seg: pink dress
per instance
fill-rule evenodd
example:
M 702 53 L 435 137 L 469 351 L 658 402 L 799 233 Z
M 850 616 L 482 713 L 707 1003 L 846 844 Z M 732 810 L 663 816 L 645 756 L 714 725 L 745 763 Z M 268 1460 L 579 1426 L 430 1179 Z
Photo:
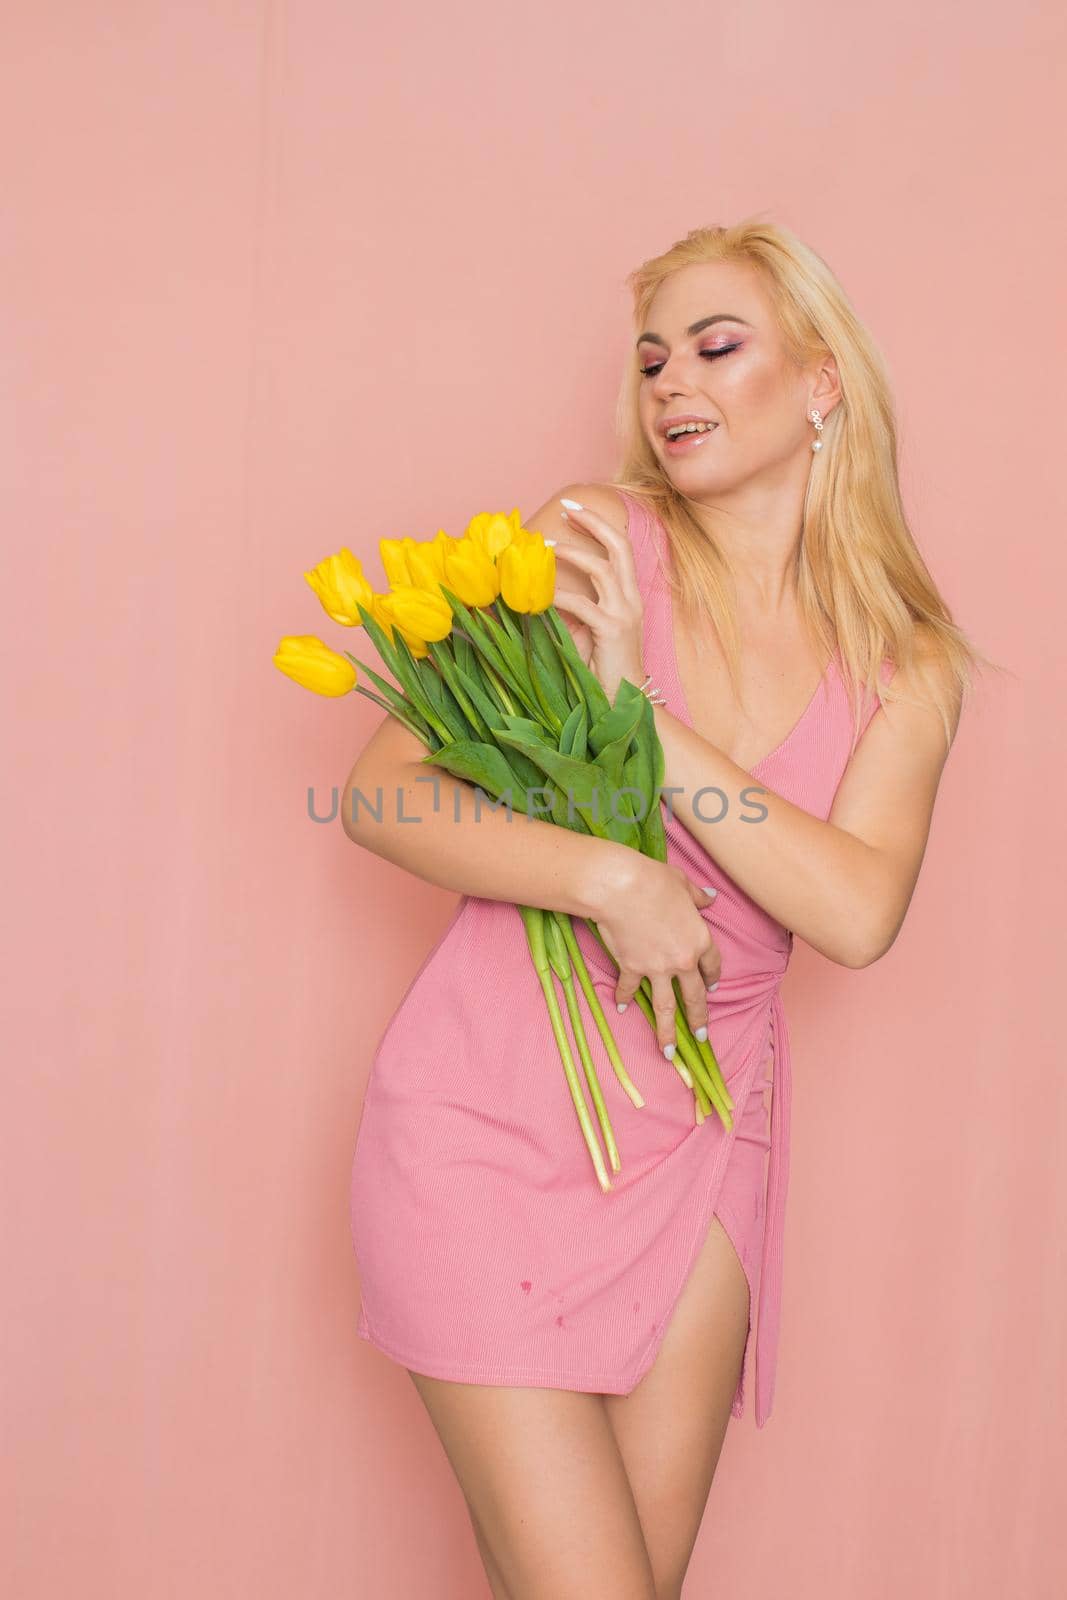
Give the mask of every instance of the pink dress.
M 734 1126 L 726 1132 L 714 1111 L 698 1126 L 692 1093 L 664 1057 L 638 1005 L 615 1012 L 613 967 L 579 918 L 574 928 L 628 1070 L 646 1103 L 638 1110 L 620 1086 L 590 1020 L 591 1048 L 623 1163 L 606 1194 L 596 1180 L 560 1062 L 517 910 L 510 904 L 466 895 L 417 972 L 376 1048 L 357 1136 L 351 1183 L 351 1232 L 362 1283 L 358 1335 L 413 1372 L 470 1383 L 629 1394 L 652 1365 L 713 1215 L 720 1216 L 743 1266 L 750 1289 L 749 1333 L 731 1415 L 742 1416 L 755 1325 L 755 1420 L 762 1428 L 773 1405 L 780 1320 L 791 1095 L 789 1039 L 779 994 L 794 936 L 741 890 L 677 819 L 666 813 L 668 855 L 696 884 L 715 886 L 718 897 L 703 912 L 722 954 L 722 978 L 709 1000 L 709 1036 L 734 1103 Z M 754 786 L 762 784 L 825 820 L 852 751 L 852 714 L 836 654 L 804 713 L 781 745 L 750 769 Z M 671 561 L 665 528 L 636 498 L 623 494 L 645 611 L 645 662 L 673 714 L 692 727 L 674 659 L 671 598 L 661 568 Z M 713 818 L 722 801 L 712 792 L 702 807 Z M 860 731 L 880 707 L 870 696 Z M 517 810 L 510 826 L 528 825 Z

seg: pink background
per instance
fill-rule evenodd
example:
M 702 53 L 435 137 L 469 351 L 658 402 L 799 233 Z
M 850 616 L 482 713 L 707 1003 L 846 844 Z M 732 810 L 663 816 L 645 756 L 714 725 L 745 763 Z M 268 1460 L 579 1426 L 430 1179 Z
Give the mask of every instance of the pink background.
M 848 973 L 799 944 L 784 992 L 793 1030 L 796 1096 L 781 1367 L 772 1426 L 731 1426 L 686 1594 L 831 1600 L 1062 1595 L 1064 1590 L 1065 1106 L 1062 1037 L 1064 446 L 1064 11 L 1053 3 L 959 7 L 741 4 L 657 12 L 636 4 L 382 8 L 321 1 L 53 4 L 7 8 L 0 120 L 4 196 L 2 445 L 7 501 L 5 813 L 10 946 L 3 967 L 8 1038 L 0 1219 L 5 1250 L 0 1588 L 14 1598 L 463 1597 L 488 1593 L 458 1488 L 409 1378 L 355 1336 L 359 1286 L 348 1234 L 347 1179 L 376 1039 L 455 900 L 371 857 L 305 814 L 309 784 L 325 807 L 380 714 L 359 696 L 331 703 L 301 691 L 270 664 L 282 634 L 310 632 L 369 656 L 323 614 L 301 573 L 346 542 L 378 573 L 379 537 L 460 530 L 476 510 L 534 508 L 567 481 L 612 474 L 614 390 L 631 341 L 625 273 L 693 226 L 759 212 L 796 230 L 829 260 L 887 355 L 899 400 L 905 497 L 926 559 L 965 628 L 1009 673 L 984 680 L 944 777 L 923 875 L 898 944 L 875 968 Z

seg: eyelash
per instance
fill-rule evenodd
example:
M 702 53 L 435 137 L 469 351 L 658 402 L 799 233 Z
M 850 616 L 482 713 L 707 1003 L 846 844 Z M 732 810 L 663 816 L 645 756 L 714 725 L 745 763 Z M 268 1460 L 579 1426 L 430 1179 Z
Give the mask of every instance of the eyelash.
M 724 347 L 700 351 L 700 355 L 712 361 L 739 348 L 739 344 L 735 343 Z M 664 363 L 660 363 L 647 367 L 643 367 L 639 369 L 642 376 L 649 377 L 655 374 Z

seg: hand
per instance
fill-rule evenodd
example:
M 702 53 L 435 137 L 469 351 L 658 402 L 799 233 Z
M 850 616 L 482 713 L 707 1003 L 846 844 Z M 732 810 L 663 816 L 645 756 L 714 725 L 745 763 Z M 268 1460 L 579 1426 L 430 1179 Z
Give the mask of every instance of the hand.
M 720 980 L 721 954 L 700 911 L 712 902 L 713 896 L 693 883 L 680 868 L 633 852 L 633 863 L 627 863 L 625 880 L 604 890 L 606 900 L 594 920 L 620 970 L 616 986 L 616 1003 L 629 1003 L 646 975 L 651 983 L 657 1040 L 669 1059 L 676 1044 L 675 1013 L 678 1002 L 671 979 L 677 977 L 685 1014 L 692 1030 L 708 1027 L 707 989 Z
M 563 508 L 563 515 L 585 539 L 562 536 L 555 541 L 556 562 L 565 562 L 586 575 L 596 599 L 578 589 L 555 588 L 554 604 L 562 612 L 568 612 L 586 626 L 591 637 L 591 651 L 586 659 L 613 704 L 620 681 L 626 678 L 639 687 L 646 675 L 643 663 L 643 602 L 638 585 L 633 553 L 628 538 L 597 513 L 585 508 Z M 603 553 L 589 546 L 594 540 Z

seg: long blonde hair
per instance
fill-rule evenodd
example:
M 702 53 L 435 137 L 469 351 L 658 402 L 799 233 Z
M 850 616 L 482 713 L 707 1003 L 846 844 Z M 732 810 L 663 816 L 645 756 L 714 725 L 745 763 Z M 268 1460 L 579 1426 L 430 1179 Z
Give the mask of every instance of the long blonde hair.
M 772 299 L 790 357 L 801 366 L 832 353 L 838 368 L 842 397 L 824 422 L 823 448 L 813 462 L 805 499 L 797 572 L 797 593 L 803 621 L 825 656 L 838 649 L 854 707 L 856 738 L 865 693 L 873 692 L 884 702 L 905 698 L 880 681 L 883 660 L 913 671 L 928 689 L 922 702 L 939 712 L 949 741 L 949 699 L 943 680 L 931 683 L 924 669 L 932 657 L 946 663 L 966 699 L 976 662 L 989 664 L 953 620 L 908 528 L 898 481 L 897 436 L 888 376 L 882 357 L 829 267 L 814 251 L 783 227 L 751 218 L 733 225 L 696 228 L 660 255 L 645 262 L 625 279 L 633 291 L 635 331 L 641 331 L 656 289 L 674 271 L 693 264 L 732 262 L 751 264 Z M 739 637 L 732 602 L 732 573 L 720 547 L 664 472 L 642 426 L 639 411 L 640 369 L 631 361 L 619 395 L 617 421 L 623 454 L 612 484 L 640 498 L 662 522 L 669 536 L 673 590 L 690 622 L 709 612 L 722 644 L 735 694 L 739 698 Z

